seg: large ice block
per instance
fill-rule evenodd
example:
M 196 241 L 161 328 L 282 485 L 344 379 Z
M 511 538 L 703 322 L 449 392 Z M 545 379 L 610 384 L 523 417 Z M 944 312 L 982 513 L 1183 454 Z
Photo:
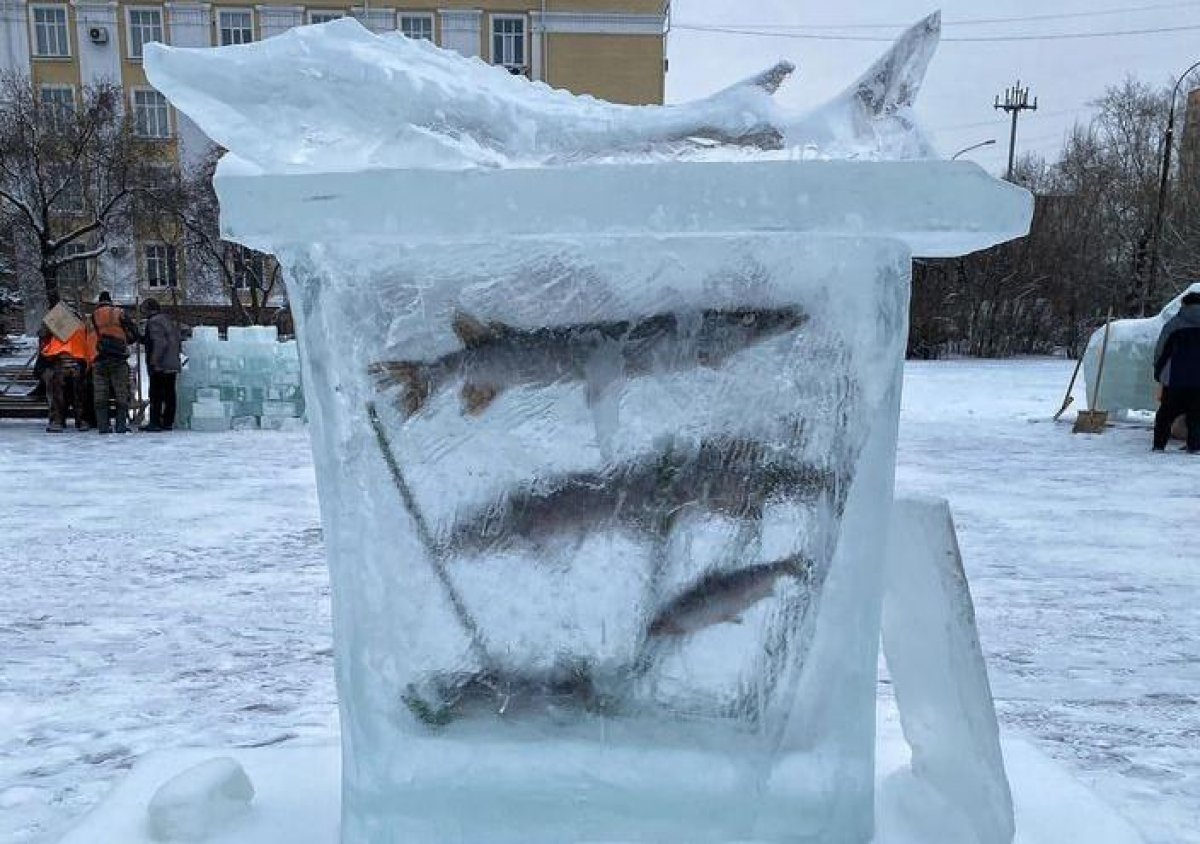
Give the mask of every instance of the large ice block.
M 1027 223 L 1027 197 L 968 166 L 777 162 L 613 168 L 605 182 L 589 168 L 463 174 L 383 172 L 362 176 L 222 177 L 219 186 L 227 221 L 239 238 L 279 255 L 297 314 L 334 592 L 346 764 L 345 841 L 866 841 L 871 827 L 874 695 L 881 571 L 890 502 L 912 243 L 974 247 L 1017 234 Z M 479 195 L 512 195 L 515 213 L 497 216 L 487 237 L 448 200 L 464 181 Z M 926 181 L 945 186 L 958 178 L 974 192 L 953 211 L 920 200 Z M 525 212 L 563 196 L 585 197 L 538 235 Z M 735 208 L 771 208 L 778 231 L 738 231 Z M 841 182 L 878 233 L 823 194 Z M 381 213 L 380 192 L 404 195 L 427 214 Z M 659 196 L 644 235 L 632 233 L 639 197 Z M 313 206 L 323 206 L 324 232 L 304 221 Z M 876 194 L 892 196 L 886 214 L 866 201 Z

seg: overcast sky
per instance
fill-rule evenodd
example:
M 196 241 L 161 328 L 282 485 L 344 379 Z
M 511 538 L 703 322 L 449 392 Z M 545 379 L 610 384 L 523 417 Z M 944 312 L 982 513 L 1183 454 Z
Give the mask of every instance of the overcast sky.
M 975 142 L 995 137 L 997 144 L 968 155 L 990 169 L 1002 171 L 1007 153 L 1009 118 L 993 108 L 994 97 L 1020 78 L 1039 99 L 1039 110 L 1022 114 L 1017 151 L 1038 151 L 1052 158 L 1073 122 L 1089 118 L 1088 103 L 1129 74 L 1154 84 L 1169 83 L 1200 58 L 1200 2 L 1169 2 L 1165 0 L 947 0 L 943 4 L 943 42 L 931 68 L 918 107 L 941 149 L 948 155 Z M 847 0 L 838 4 L 813 0 L 672 0 L 672 29 L 669 39 L 668 101 L 676 102 L 701 96 L 748 75 L 783 56 L 797 63 L 799 71 L 778 96 L 790 106 L 810 105 L 834 95 L 855 79 L 889 45 L 854 40 L 820 40 L 696 31 L 686 27 L 701 26 L 838 36 L 889 38 L 939 7 L 920 0 Z M 1067 40 L 955 42 L 955 38 L 1014 37 L 1180 28 L 1184 31 Z M 966 23 L 1001 18 L 1006 22 Z

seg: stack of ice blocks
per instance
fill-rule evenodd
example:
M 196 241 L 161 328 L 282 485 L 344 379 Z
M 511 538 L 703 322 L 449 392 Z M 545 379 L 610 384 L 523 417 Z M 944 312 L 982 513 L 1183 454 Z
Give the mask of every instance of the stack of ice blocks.
M 304 413 L 298 352 L 294 341 L 277 342 L 277 328 L 268 326 L 229 327 L 227 340 L 221 340 L 216 327 L 198 326 L 183 347 L 188 361 L 179 379 L 177 416 L 180 425 L 199 431 L 259 428 L 281 430 L 299 425 Z

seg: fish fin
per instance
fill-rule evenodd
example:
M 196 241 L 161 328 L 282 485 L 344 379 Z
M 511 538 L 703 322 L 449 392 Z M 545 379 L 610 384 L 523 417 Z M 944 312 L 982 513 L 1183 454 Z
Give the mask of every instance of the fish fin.
M 941 38 L 941 13 L 936 11 L 905 31 L 894 44 L 843 96 L 855 102 L 865 118 L 875 119 L 891 115 L 914 104 Z
M 771 95 L 775 94 L 783 84 L 795 71 L 796 67 L 793 63 L 786 60 L 780 60 L 775 65 L 744 81 L 742 85 L 758 88 Z
M 386 361 L 371 364 L 368 370 L 383 388 L 399 385 L 404 391 L 402 402 L 406 420 L 422 410 L 430 395 L 430 383 L 421 364 L 409 361 Z
M 493 323 L 489 325 L 462 311 L 456 311 L 452 323 L 452 329 L 460 341 L 468 348 L 473 348 L 484 344 L 495 338 L 497 324 Z
M 462 387 L 461 396 L 464 413 L 473 416 L 478 416 L 485 412 L 495 400 L 504 391 L 501 386 L 493 384 L 477 384 L 469 382 Z

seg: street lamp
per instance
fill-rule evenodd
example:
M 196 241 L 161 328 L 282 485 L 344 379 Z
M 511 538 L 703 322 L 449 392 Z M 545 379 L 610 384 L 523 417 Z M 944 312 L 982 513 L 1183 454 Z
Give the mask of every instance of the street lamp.
M 1172 91 L 1167 128 L 1165 133 L 1162 163 L 1156 213 L 1152 233 L 1150 264 L 1148 281 L 1142 291 L 1140 302 L 1141 315 L 1145 315 L 1149 297 L 1156 289 L 1160 258 L 1160 245 L 1169 179 L 1175 124 L 1175 105 L 1180 86 L 1200 65 L 1199 60 L 1186 70 L 1179 78 Z
M 993 145 L 996 143 L 996 139 L 989 139 L 957 151 L 951 158 L 951 160 L 956 160 L 965 153 L 987 146 Z

